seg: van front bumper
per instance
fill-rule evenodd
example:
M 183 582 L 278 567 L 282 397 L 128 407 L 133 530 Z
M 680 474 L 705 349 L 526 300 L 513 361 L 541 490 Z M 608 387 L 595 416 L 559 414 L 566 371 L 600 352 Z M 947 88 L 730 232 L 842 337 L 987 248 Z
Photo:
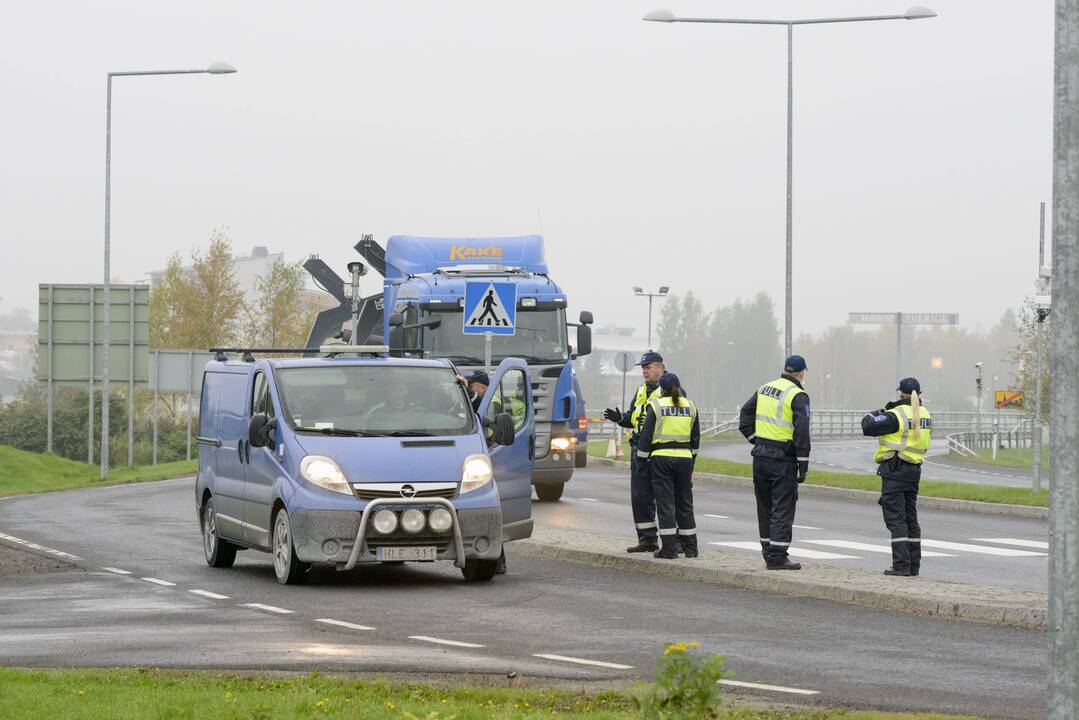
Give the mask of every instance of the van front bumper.
M 456 566 L 463 567 L 467 559 L 497 559 L 501 553 L 502 539 L 501 508 L 457 509 L 447 500 L 439 498 L 414 498 L 410 499 L 379 499 L 368 502 L 363 512 L 343 510 L 298 510 L 290 514 L 296 555 L 302 562 L 335 564 L 342 569 L 352 569 L 356 564 L 378 562 L 377 549 L 384 546 L 405 547 L 435 546 L 438 560 L 452 560 Z M 383 508 L 402 511 L 411 507 L 430 510 L 440 506 L 449 510 L 454 519 L 452 530 L 444 533 L 435 533 L 428 528 L 414 535 L 406 533 L 399 528 L 392 533 L 383 535 L 375 531 L 370 521 L 375 512 Z

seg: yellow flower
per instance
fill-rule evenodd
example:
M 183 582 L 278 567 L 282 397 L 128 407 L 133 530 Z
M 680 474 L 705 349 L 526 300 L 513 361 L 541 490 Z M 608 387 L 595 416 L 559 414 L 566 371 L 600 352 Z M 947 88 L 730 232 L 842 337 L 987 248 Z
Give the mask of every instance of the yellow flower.
M 326 699 L 320 699 L 315 705 L 316 708 L 321 708 L 328 704 L 329 701 Z
M 671 643 L 667 644 L 663 654 L 666 656 L 676 652 L 681 652 L 683 653 L 692 648 L 700 647 L 701 643 L 698 641 L 690 641 L 692 642 L 676 643 Z

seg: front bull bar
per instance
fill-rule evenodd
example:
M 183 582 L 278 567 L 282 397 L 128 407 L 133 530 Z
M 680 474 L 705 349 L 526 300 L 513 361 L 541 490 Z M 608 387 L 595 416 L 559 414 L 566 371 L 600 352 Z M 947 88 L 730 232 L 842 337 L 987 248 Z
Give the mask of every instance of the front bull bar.
M 369 501 L 363 510 L 355 542 L 348 560 L 344 567 L 345 572 L 354 569 L 362 553 L 366 552 L 366 529 L 373 510 L 386 505 L 398 506 L 403 505 L 439 505 L 445 508 L 450 512 L 453 522 L 452 529 L 456 558 L 454 562 L 455 566 L 461 568 L 465 567 L 464 546 L 456 509 L 450 501 L 444 498 L 431 497 L 427 498 L 379 498 Z

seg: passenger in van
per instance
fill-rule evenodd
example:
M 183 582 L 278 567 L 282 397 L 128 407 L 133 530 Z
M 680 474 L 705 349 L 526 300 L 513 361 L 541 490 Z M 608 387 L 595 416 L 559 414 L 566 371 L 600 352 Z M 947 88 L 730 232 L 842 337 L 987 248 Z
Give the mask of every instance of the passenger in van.
M 373 406 L 367 413 L 372 414 L 383 411 L 398 412 L 402 412 L 420 409 L 417 405 L 408 399 L 409 389 L 403 378 L 394 378 L 389 385 L 387 399 Z

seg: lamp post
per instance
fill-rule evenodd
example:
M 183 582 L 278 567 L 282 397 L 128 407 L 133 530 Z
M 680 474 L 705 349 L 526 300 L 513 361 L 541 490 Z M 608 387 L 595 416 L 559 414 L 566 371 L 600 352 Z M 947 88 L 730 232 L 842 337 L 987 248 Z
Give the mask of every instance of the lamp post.
M 100 477 L 104 478 L 108 475 L 109 461 L 109 401 L 110 379 L 110 295 L 111 285 L 110 272 L 111 184 L 111 131 L 112 85 L 114 77 L 131 76 L 195 74 L 228 74 L 235 73 L 236 69 L 230 65 L 220 62 L 215 62 L 203 69 L 111 72 L 107 74 L 105 185 L 104 258 L 103 301 L 102 391 L 101 420 L 102 445 L 100 456 Z
M 787 135 L 786 216 L 786 269 L 785 292 L 785 330 L 784 355 L 789 356 L 792 351 L 792 292 L 793 180 L 792 175 L 793 163 L 793 28 L 797 25 L 828 24 L 891 20 L 915 20 L 936 17 L 936 13 L 928 8 L 914 5 L 903 14 L 781 20 L 723 18 L 679 17 L 665 9 L 654 10 L 643 17 L 644 21 L 670 23 L 691 23 L 787 26 Z
M 633 289 L 636 296 L 643 297 L 647 297 L 649 302 L 648 321 L 648 330 L 647 334 L 648 338 L 647 344 L 649 350 L 652 350 L 651 336 L 652 328 L 652 306 L 653 298 L 660 297 L 666 297 L 670 290 L 669 286 L 660 286 L 657 292 L 646 292 L 640 287 L 635 286 Z

